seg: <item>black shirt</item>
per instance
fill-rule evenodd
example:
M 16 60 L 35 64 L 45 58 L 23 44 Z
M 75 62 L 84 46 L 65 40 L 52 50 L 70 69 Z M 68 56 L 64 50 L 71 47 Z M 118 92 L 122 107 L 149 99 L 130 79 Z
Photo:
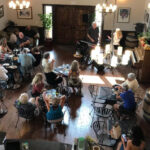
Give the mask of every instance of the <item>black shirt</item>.
M 31 29 L 32 30 L 25 30 L 24 34 L 28 37 L 33 38 L 35 38 L 33 37 L 37 34 L 36 33 L 35 31 Z
M 92 27 L 90 27 L 88 31 L 89 36 L 93 39 L 94 39 L 94 42 L 93 42 L 88 38 L 87 37 L 87 41 L 93 43 L 93 44 L 97 44 L 99 35 L 99 28 L 97 26 L 95 29 Z

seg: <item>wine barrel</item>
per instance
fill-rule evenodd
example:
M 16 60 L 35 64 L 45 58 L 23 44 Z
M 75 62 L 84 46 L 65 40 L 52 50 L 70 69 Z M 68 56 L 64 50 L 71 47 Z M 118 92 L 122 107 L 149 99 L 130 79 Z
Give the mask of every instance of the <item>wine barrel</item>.
M 150 122 L 150 87 L 148 90 L 147 88 L 146 94 L 144 99 L 143 110 L 143 116 L 145 119 L 146 120 L 149 122 Z

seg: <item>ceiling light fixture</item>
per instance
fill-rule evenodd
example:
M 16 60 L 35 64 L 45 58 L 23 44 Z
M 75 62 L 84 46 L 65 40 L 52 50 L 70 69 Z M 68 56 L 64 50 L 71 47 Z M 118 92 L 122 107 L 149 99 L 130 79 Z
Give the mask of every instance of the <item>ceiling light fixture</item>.
M 9 8 L 16 9 L 20 9 L 29 8 L 30 6 L 30 1 L 28 0 L 10 0 L 9 3 Z
M 104 0 L 106 1 L 101 4 L 97 4 L 96 6 L 96 10 L 97 10 L 103 13 L 108 13 L 115 12 L 117 8 L 117 5 L 115 4 L 108 4 L 107 0 Z

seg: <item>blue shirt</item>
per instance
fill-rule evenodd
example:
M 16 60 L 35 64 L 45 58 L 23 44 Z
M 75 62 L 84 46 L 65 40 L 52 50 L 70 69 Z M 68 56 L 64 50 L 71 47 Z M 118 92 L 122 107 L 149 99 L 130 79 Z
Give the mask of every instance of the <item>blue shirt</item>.
M 63 117 L 63 114 L 62 109 L 60 105 L 58 105 L 58 109 L 57 107 L 54 111 L 53 106 L 50 106 L 50 110 L 51 111 L 47 112 L 46 116 L 48 121 L 49 120 L 55 120 L 59 119 Z
M 30 39 L 26 36 L 24 36 L 23 39 L 20 39 L 18 36 L 17 40 L 17 44 L 18 46 L 23 43 L 27 41 L 28 40 Z
M 35 61 L 36 61 L 33 55 L 29 53 L 25 54 L 24 52 L 23 54 L 19 54 L 19 57 L 18 61 L 21 65 L 21 66 L 25 67 L 28 66 L 32 66 Z
M 121 93 L 120 96 L 122 99 L 124 103 L 123 106 L 125 109 L 134 109 L 136 104 L 135 102 L 134 93 L 133 94 L 132 90 L 128 90 L 128 91 Z

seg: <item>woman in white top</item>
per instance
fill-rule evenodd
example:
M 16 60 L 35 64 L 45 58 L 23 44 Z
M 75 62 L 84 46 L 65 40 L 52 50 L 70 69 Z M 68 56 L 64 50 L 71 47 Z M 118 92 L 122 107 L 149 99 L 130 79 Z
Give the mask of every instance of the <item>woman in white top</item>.
M 45 53 L 42 61 L 42 64 L 46 79 L 48 83 L 49 84 L 55 86 L 56 86 L 60 83 L 62 82 L 62 77 L 58 77 L 53 71 L 54 64 L 55 60 L 49 61 L 50 57 L 50 53 L 46 52 L 48 53 Z
M 7 76 L 8 71 L 0 64 L 0 80 L 2 80 L 7 81 L 8 79 L 8 74 Z
M 113 35 L 113 41 L 114 49 L 117 49 L 120 44 L 120 40 L 122 39 L 122 33 L 120 29 L 118 28 L 116 28 L 116 30 Z
M 133 73 L 129 73 L 128 76 L 127 80 L 122 84 L 127 84 L 129 88 L 130 89 L 131 89 L 134 94 L 137 90 L 139 86 L 138 81 L 136 79 L 136 75 Z

